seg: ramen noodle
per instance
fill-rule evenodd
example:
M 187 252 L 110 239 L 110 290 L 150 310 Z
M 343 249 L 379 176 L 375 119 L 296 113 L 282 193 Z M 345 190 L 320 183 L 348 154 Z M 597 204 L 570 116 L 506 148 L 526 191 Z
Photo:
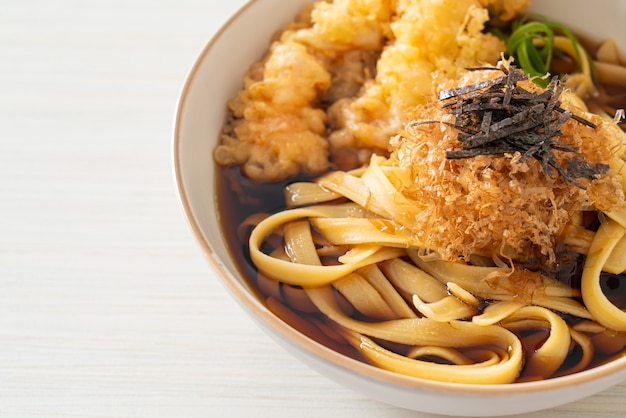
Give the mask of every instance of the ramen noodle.
M 524 9 L 526 2 L 462 1 L 455 10 L 441 1 L 355 1 L 318 2 L 278 36 L 265 59 L 251 69 L 242 92 L 230 103 L 232 114 L 215 154 L 219 163 L 237 167 L 223 172 L 247 209 L 244 221 L 228 218 L 239 226 L 237 239 L 246 244 L 246 256 L 237 255 L 245 269 L 247 255 L 254 266 L 246 272 L 272 312 L 310 337 L 346 355 L 398 373 L 426 379 L 460 383 L 499 384 L 552 378 L 581 371 L 622 355 L 626 342 L 626 291 L 622 288 L 626 270 L 626 167 L 626 135 L 620 127 L 620 112 L 607 98 L 616 94 L 610 86 L 625 62 L 615 46 L 607 41 L 596 54 L 604 63 L 585 62 L 583 56 L 570 49 L 582 70 L 565 79 L 547 77 L 543 87 L 518 68 L 513 60 L 504 57 L 504 41 L 483 31 L 488 23 L 502 25 Z M 284 205 L 275 208 L 277 195 L 263 196 L 267 190 L 284 190 Z M 219 196 L 225 214 L 238 204 Z M 592 68 L 598 69 L 602 84 L 595 83 Z M 427 38 L 427 28 L 439 28 L 433 38 Z

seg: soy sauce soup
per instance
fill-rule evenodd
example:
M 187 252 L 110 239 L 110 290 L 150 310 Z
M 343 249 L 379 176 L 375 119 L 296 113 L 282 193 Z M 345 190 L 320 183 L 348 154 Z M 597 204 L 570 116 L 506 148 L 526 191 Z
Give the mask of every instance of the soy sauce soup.
M 228 241 L 230 253 L 242 274 L 261 300 L 271 297 L 278 298 L 284 303 L 285 311 L 275 312 L 281 319 L 308 337 L 348 357 L 367 362 L 361 354 L 346 342 L 341 342 L 339 337 L 334 333 L 332 323 L 320 313 L 313 310 L 308 304 L 289 306 L 289 303 L 301 303 L 301 296 L 292 296 L 298 289 L 286 284 L 272 284 L 271 280 L 260 277 L 249 257 L 247 240 L 250 228 L 240 228 L 245 219 L 252 215 L 260 213 L 274 213 L 285 209 L 284 194 L 284 187 L 291 182 L 309 178 L 291 179 L 283 182 L 258 184 L 243 177 L 237 168 L 217 168 L 217 198 L 220 215 L 222 219 L 222 232 Z M 564 251 L 557 268 L 544 273 L 551 275 L 560 281 L 575 288 L 580 286 L 580 277 L 585 256 Z M 599 346 L 588 368 L 592 368 L 626 354 L 622 351 L 626 343 L 626 336 L 617 333 L 597 336 Z M 601 285 L 604 292 L 613 303 L 626 310 L 626 274 L 615 275 L 603 273 L 601 279 Z M 547 330 L 537 330 L 519 335 L 526 350 L 534 350 L 541 346 L 549 334 Z M 582 353 L 579 346 L 573 345 L 561 369 L 567 369 L 578 362 Z M 384 347 L 399 353 L 407 353 L 411 348 L 398 344 L 379 341 Z M 564 315 L 564 319 L 570 324 L 579 323 L 580 318 Z M 355 318 L 364 319 L 359 313 L 352 310 L 352 314 Z M 433 357 L 424 359 L 435 362 L 443 360 Z M 589 220 L 589 226 L 593 228 L 595 221 Z M 485 300 L 483 308 L 491 302 Z

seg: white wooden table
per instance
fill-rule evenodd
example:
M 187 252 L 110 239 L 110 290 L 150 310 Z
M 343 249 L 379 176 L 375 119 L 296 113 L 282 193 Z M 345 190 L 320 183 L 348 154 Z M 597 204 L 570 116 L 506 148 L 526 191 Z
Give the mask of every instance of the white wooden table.
M 172 116 L 181 84 L 198 52 L 226 17 L 242 4 L 243 0 L 215 1 L 169 0 L 5 0 L 0 7 L 0 417 L 207 417 L 211 416 L 324 417 L 428 417 L 371 401 L 322 377 L 297 361 L 261 333 L 215 278 L 185 224 L 174 191 L 170 152 Z M 626 383 L 595 396 L 551 411 L 527 415 L 531 417 L 620 417 L 626 415 Z

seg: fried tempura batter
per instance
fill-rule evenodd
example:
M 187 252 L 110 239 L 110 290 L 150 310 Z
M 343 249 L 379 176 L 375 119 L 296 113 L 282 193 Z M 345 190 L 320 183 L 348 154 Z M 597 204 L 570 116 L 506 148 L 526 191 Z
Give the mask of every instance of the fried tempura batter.
M 434 80 L 455 79 L 462 68 L 496 62 L 503 47 L 502 41 L 482 31 L 489 18 L 489 8 L 508 18 L 526 5 L 526 1 L 464 0 L 336 0 L 332 2 L 319 1 L 296 22 L 289 25 L 272 45 L 265 59 L 253 67 L 246 78 L 244 88 L 229 104 L 232 116 L 215 151 L 215 160 L 222 165 L 241 165 L 244 175 L 256 181 L 278 181 L 301 173 L 318 174 L 333 168 L 351 168 L 366 162 L 372 152 L 387 154 L 389 138 L 401 127 L 407 111 L 417 104 L 432 100 Z

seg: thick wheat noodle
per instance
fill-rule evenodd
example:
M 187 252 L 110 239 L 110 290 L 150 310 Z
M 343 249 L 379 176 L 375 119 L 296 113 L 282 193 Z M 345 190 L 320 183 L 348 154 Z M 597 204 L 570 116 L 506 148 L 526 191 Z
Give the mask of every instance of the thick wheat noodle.
M 618 331 L 626 331 L 626 312 L 613 304 L 602 291 L 600 283 L 600 276 L 603 267 L 617 243 L 623 238 L 626 233 L 626 228 L 611 219 L 601 224 L 595 235 L 588 252 L 581 280 L 582 297 L 587 308 L 599 323 L 611 329 Z
M 264 272 L 267 276 L 286 283 L 314 287 L 328 284 L 362 267 L 382 261 L 403 255 L 404 251 L 399 249 L 368 244 L 357 246 L 345 255 L 346 263 L 334 266 L 310 265 L 295 263 L 271 257 L 261 251 L 261 246 L 265 238 L 285 223 L 309 217 L 332 216 L 337 216 L 340 208 L 333 206 L 328 207 L 303 208 L 284 211 L 269 217 L 260 222 L 252 232 L 249 240 L 250 246 L 250 255 L 253 262 L 260 271 Z
M 374 363 L 396 372 L 426 379 L 480 384 L 509 383 L 517 379 L 523 360 L 523 350 L 520 341 L 513 333 L 499 326 L 479 326 L 463 321 L 440 322 L 427 318 L 403 319 L 373 323 L 359 321 L 346 316 L 336 303 L 332 291 L 329 287 L 306 290 L 310 298 L 320 311 L 352 333 L 349 342 L 360 349 L 363 354 Z M 370 337 L 412 345 L 435 345 L 441 347 L 480 347 L 494 345 L 500 348 L 501 352 L 505 352 L 506 356 L 499 356 L 499 362 L 495 364 L 490 359 L 470 365 L 446 365 L 411 359 L 394 353 L 378 345 Z
M 328 317 L 352 332 L 347 334 L 353 336 L 347 339 L 352 343 L 360 341 L 357 345 L 364 355 L 374 362 L 381 361 L 389 368 L 401 370 L 414 376 L 430 379 L 471 383 L 505 383 L 513 381 L 519 373 L 523 356 L 520 341 L 511 333 L 497 326 L 480 327 L 467 322 L 457 321 L 444 322 L 423 318 L 401 319 L 371 323 L 354 320 L 343 313 L 335 301 L 331 287 L 325 286 L 305 290 L 313 303 Z M 409 359 L 392 353 L 376 344 L 364 335 L 381 338 L 403 344 L 446 347 L 453 346 L 459 347 L 495 345 L 508 354 L 494 364 L 494 354 L 487 360 L 472 365 L 459 366 L 435 364 L 431 362 Z M 290 249 L 287 252 L 292 260 L 302 262 L 304 266 L 321 267 L 321 261 L 318 257 L 310 230 L 306 223 L 297 222 L 285 230 L 285 246 Z
M 367 205 L 363 207 L 352 203 L 319 205 L 286 210 L 267 217 L 259 222 L 250 237 L 250 253 L 253 261 L 263 275 L 285 283 L 301 286 L 317 309 L 341 327 L 340 334 L 374 364 L 392 371 L 426 379 L 470 383 L 508 383 L 516 380 L 525 361 L 524 371 L 526 378 L 547 378 L 554 374 L 565 361 L 571 340 L 580 345 L 583 357 L 569 370 L 581 370 L 589 364 L 593 355 L 593 345 L 585 335 L 570 328 L 553 310 L 596 321 L 605 327 L 619 331 L 626 329 L 626 314 L 610 303 L 599 288 L 599 275 L 605 262 L 626 231 L 618 222 L 609 218 L 592 237 L 583 274 L 583 296 L 586 308 L 571 298 L 580 295 L 576 290 L 543 276 L 538 292 L 528 295 L 528 300 L 520 302 L 516 288 L 506 286 L 510 269 L 502 267 L 482 267 L 438 260 L 425 261 L 410 234 L 404 232 L 393 222 L 379 217 L 392 211 L 391 206 L 380 199 L 373 199 L 368 192 L 383 172 L 380 168 L 368 169 L 356 176 L 343 174 L 353 185 L 358 182 L 369 183 L 351 196 Z M 377 322 L 359 321 L 345 314 L 337 303 L 332 286 L 339 281 L 352 282 L 343 295 L 358 308 L 373 303 L 370 316 L 382 319 Z M 323 265 L 311 232 L 312 225 L 333 245 L 348 245 L 350 250 L 340 257 L 338 265 Z M 520 340 L 512 331 L 539 329 L 548 329 L 548 337 L 534 353 L 525 358 Z M 267 237 L 283 229 L 285 254 L 280 257 L 265 254 L 261 248 Z M 340 186 L 326 188 L 333 176 L 325 176 L 323 188 L 309 187 L 313 192 L 317 189 L 322 197 L 306 197 L 312 201 L 333 201 Z M 392 352 L 372 340 L 381 339 L 415 347 L 405 356 Z M 398 293 L 412 296 L 414 307 L 425 317 L 417 317 L 406 307 L 394 307 L 399 301 L 407 306 Z M 500 301 L 489 305 L 479 316 L 475 306 L 476 297 Z M 419 358 L 431 354 L 447 360 L 450 364 L 438 364 Z M 485 278 L 496 276 L 506 285 L 494 287 Z M 448 293 L 450 283 L 464 298 L 460 299 Z M 388 193 L 392 183 L 384 182 L 377 190 Z M 380 278 L 388 281 L 396 291 L 381 287 Z M 371 275 L 377 276 L 379 290 L 373 287 Z M 470 357 L 457 349 L 482 353 Z M 402 260 L 407 254 L 415 265 Z
M 533 330 L 543 326 L 549 330 L 549 335 L 540 347 L 536 349 L 526 357 L 525 373 L 531 376 L 538 376 L 542 378 L 550 377 L 563 363 L 568 353 L 571 339 L 569 327 L 565 321 L 555 313 L 545 308 L 537 306 L 524 306 L 516 311 L 503 321 L 503 326 L 508 329 L 520 331 L 527 330 Z
M 565 375 L 574 373 L 583 370 L 591 363 L 594 353 L 594 345 L 589 337 L 573 328 L 570 328 L 570 334 L 573 340 L 581 349 L 582 353 L 578 362 L 570 367 L 561 370 L 555 375 Z

